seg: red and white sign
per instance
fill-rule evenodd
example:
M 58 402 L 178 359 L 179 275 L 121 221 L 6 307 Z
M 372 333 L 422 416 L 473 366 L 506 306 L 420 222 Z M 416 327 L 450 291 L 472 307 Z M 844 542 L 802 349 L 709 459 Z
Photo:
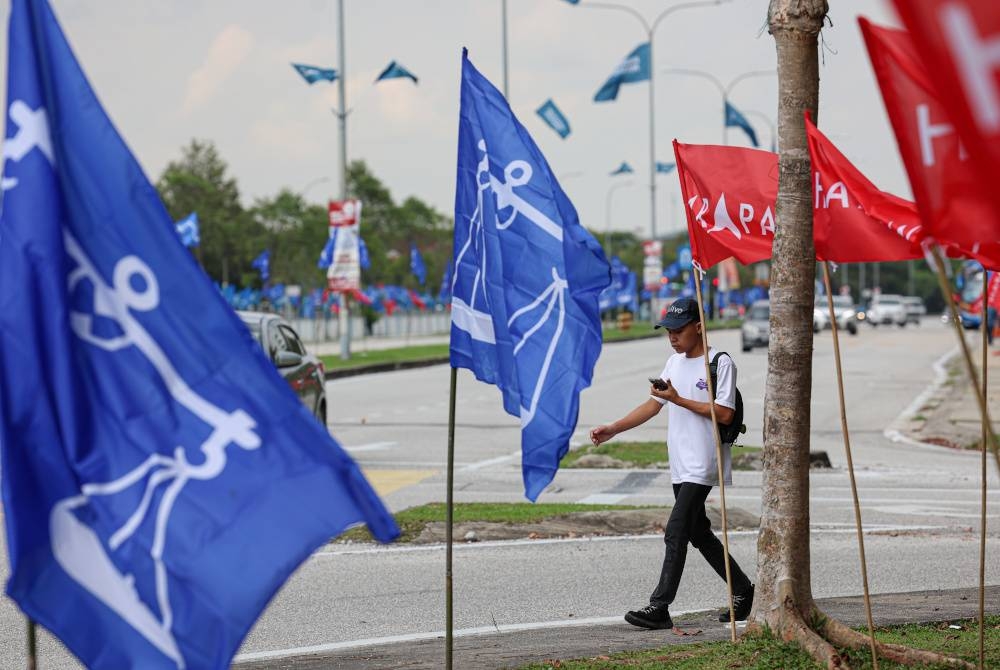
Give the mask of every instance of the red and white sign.
M 1000 223 L 982 186 L 977 171 L 961 141 L 938 91 L 925 70 L 915 46 L 906 32 L 877 26 L 862 18 L 859 22 L 908 175 L 926 235 L 946 247 L 956 247 L 965 255 L 975 258 L 988 267 L 1000 267 Z
M 330 236 L 335 238 L 332 260 L 327 272 L 328 289 L 343 292 L 357 291 L 361 285 L 360 248 L 360 221 L 362 205 L 360 200 L 353 199 L 342 201 L 329 201 L 329 226 Z
M 674 140 L 677 170 L 684 199 L 693 260 L 704 270 L 731 256 L 745 265 L 771 258 L 775 224 L 775 205 L 778 188 L 778 154 L 760 150 L 723 146 L 682 144 Z

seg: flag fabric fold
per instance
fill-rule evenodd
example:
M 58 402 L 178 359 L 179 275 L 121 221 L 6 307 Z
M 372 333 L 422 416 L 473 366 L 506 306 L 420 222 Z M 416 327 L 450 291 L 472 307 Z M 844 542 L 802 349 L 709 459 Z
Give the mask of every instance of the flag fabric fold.
M 575 209 L 559 185 L 543 155 L 498 90 L 476 70 L 463 51 L 455 219 L 450 360 L 453 366 L 472 370 L 477 379 L 500 387 L 504 409 L 522 422 L 522 470 L 526 496 L 534 501 L 554 477 L 577 423 L 580 391 L 589 386 L 602 343 L 597 297 L 610 280 L 610 269 L 599 244 L 580 224 Z
M 363 521 L 384 542 L 398 535 L 395 523 L 358 468 L 295 395 L 177 237 L 173 221 L 92 91 L 46 1 L 13 0 L 10 14 L 4 176 L 17 183 L 6 190 L 0 221 L 0 480 L 10 567 L 7 594 L 91 669 L 226 668 L 253 623 L 291 572 L 317 548 L 350 526 Z M 20 143 L 27 150 L 13 154 L 7 149 Z
M 418 78 L 406 68 L 393 60 L 388 65 L 379 75 L 376 79 L 376 83 L 385 80 L 399 78 L 407 78 L 413 81 L 414 85 L 418 83 Z
M 805 121 L 813 175 L 813 194 L 814 200 L 813 231 L 817 260 L 843 262 L 880 262 L 919 259 L 925 256 L 920 244 L 923 237 L 921 222 L 914 203 L 880 190 L 865 177 L 816 127 L 807 114 Z
M 549 127 L 558 134 L 561 138 L 565 139 L 571 132 L 570 126 L 568 121 L 564 115 L 556 105 L 552 99 L 549 99 L 538 108 L 536 112 Z
M 744 265 L 771 258 L 775 224 L 775 204 L 778 186 L 778 156 L 770 152 L 740 147 L 683 144 L 674 140 L 676 166 L 686 211 L 692 258 L 703 271 L 732 255 Z
M 924 69 L 915 45 L 905 31 L 877 26 L 862 17 L 859 23 L 884 102 L 911 185 L 926 237 L 942 245 L 947 250 L 974 258 L 990 268 L 1000 268 L 1000 239 L 997 220 L 988 196 L 984 191 L 975 167 L 959 137 L 937 90 Z
M 726 100 L 725 107 L 725 125 L 728 127 L 740 127 L 747 135 L 754 147 L 759 146 L 755 130 L 743 114 L 730 103 Z
M 621 85 L 627 83 L 634 83 L 650 80 L 650 46 L 648 42 L 639 45 L 620 63 L 594 96 L 594 102 L 612 101 L 616 99 Z
M 311 85 L 319 81 L 324 81 L 335 82 L 338 77 L 337 70 L 322 68 L 316 66 L 292 63 L 293 68 L 307 83 Z

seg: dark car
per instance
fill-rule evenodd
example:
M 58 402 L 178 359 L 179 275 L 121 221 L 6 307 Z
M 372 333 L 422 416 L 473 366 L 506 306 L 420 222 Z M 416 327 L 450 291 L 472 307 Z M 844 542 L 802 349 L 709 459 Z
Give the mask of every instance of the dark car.
M 327 407 L 325 391 L 325 372 L 321 361 L 316 357 L 308 353 L 301 339 L 289 323 L 275 314 L 257 312 L 237 311 L 238 315 L 254 336 L 275 366 L 303 402 L 323 425 L 327 423 Z
M 755 347 L 767 347 L 769 340 L 769 300 L 759 300 L 754 302 L 746 313 L 741 329 L 741 347 L 743 352 L 749 352 Z

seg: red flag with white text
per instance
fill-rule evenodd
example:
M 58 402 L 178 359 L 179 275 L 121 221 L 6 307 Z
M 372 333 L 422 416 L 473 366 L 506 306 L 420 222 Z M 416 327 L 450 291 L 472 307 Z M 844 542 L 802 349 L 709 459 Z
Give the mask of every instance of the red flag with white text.
M 1000 180 L 1000 2 L 975 0 L 895 0 L 895 5 L 908 30 L 927 73 L 940 95 L 941 100 L 978 169 L 976 173 L 984 193 L 993 202 L 992 239 L 1000 239 L 1000 189 L 996 188 Z
M 980 185 L 975 169 L 964 148 L 937 91 L 924 70 L 914 45 L 907 32 L 876 26 L 862 17 L 859 22 L 922 220 L 925 235 L 945 247 L 955 247 L 989 267 L 1000 267 L 1000 240 L 991 205 Z
M 874 262 L 918 259 L 924 256 L 920 243 L 922 236 L 920 218 L 914 203 L 880 190 L 861 173 L 816 127 L 806 113 L 805 123 L 813 172 L 814 238 L 817 260 L 843 262 Z
M 775 205 L 778 187 L 778 156 L 771 152 L 738 147 L 682 144 L 674 140 L 674 148 L 678 175 L 684 200 L 693 260 L 704 270 L 729 257 L 734 257 L 745 265 L 771 258 L 775 224 Z

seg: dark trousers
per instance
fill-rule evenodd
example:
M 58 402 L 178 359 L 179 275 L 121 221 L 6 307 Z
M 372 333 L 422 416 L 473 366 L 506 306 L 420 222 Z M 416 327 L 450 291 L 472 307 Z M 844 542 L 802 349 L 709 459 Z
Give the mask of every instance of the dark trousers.
M 711 566 L 722 579 L 726 578 L 724 553 L 722 544 L 712 531 L 705 510 L 705 502 L 712 487 L 694 483 L 673 484 L 675 502 L 665 529 L 665 555 L 658 583 L 650 598 L 650 603 L 657 606 L 669 605 L 674 600 L 685 564 L 688 542 L 698 549 Z M 729 562 L 734 594 L 740 594 L 750 589 L 751 582 L 730 554 Z

